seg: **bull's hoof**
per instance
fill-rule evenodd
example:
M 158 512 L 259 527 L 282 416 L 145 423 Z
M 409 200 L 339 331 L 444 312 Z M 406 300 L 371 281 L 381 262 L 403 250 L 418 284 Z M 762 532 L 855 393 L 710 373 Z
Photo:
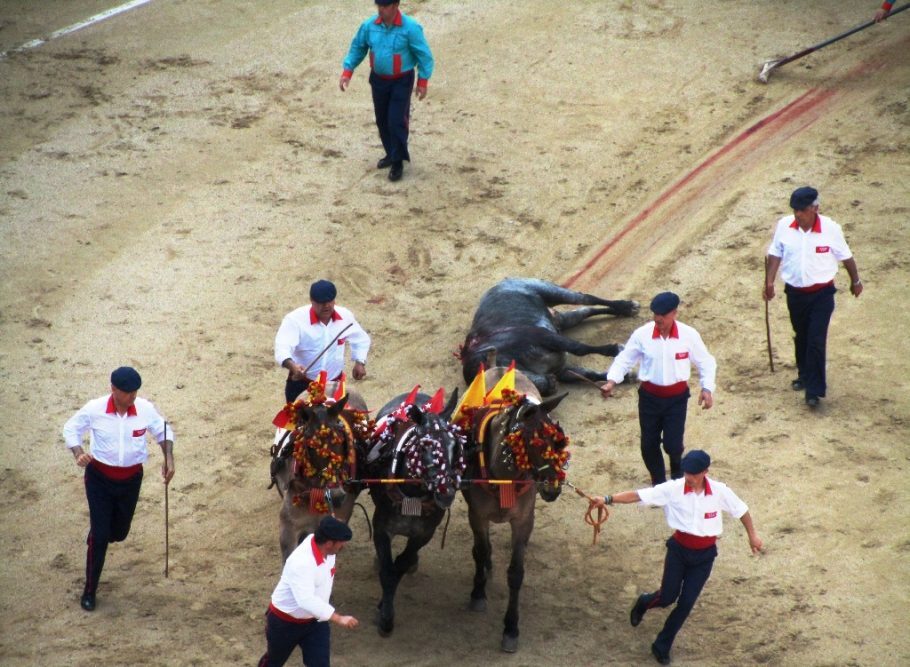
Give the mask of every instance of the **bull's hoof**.
M 517 636 L 513 637 L 504 634 L 502 639 L 501 646 L 502 651 L 509 653 L 513 653 L 517 652 L 519 644 L 519 639 Z
M 394 627 L 394 623 L 389 621 L 388 625 L 381 621 L 380 621 L 378 628 L 378 632 L 381 637 L 386 638 L 390 637 L 392 635 Z
M 485 598 L 471 598 L 470 600 L 469 607 L 470 611 L 477 612 L 485 612 L 487 608 L 487 602 Z

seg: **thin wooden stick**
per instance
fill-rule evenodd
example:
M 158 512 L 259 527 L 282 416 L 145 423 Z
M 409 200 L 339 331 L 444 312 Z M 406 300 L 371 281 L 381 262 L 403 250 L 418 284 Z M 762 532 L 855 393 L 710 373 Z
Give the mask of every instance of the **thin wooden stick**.
M 773 359 L 771 338 L 769 308 L 769 302 L 766 294 L 764 299 L 765 303 L 765 315 L 766 333 L 767 347 L 770 369 L 773 374 L 775 371 Z M 765 259 L 765 271 L 767 277 L 768 265 L 768 257 L 766 254 Z
M 313 366 L 337 340 L 343 333 L 353 325 L 353 323 L 350 323 L 342 329 L 332 340 L 314 359 L 306 368 L 304 371 L 305 376 Z
M 165 566 L 164 573 L 166 579 L 169 575 L 169 502 L 168 491 L 169 485 L 166 480 L 165 485 Z M 167 438 L 167 423 L 165 420 L 164 427 L 164 441 L 166 444 Z
M 570 369 L 566 369 L 567 372 L 573 375 L 583 381 L 595 387 L 600 391 L 602 387 L 592 380 Z

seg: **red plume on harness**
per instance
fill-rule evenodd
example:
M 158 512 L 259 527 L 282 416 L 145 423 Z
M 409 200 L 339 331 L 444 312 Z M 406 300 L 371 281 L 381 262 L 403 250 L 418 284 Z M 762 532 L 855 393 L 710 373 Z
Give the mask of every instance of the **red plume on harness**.
M 430 401 L 423 406 L 424 411 L 436 414 L 440 414 L 445 409 L 444 398 L 444 389 L 440 387 Z
M 373 436 L 377 438 L 385 432 L 389 422 L 392 418 L 404 421 L 408 421 L 408 407 L 414 405 L 418 393 L 421 386 L 417 384 L 399 406 L 385 418 L 381 419 L 377 424 Z

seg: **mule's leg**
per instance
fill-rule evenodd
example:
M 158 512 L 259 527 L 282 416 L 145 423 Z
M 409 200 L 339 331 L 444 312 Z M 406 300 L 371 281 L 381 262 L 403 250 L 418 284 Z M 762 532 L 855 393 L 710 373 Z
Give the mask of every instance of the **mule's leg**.
M 547 306 L 552 306 L 564 304 L 605 306 L 611 311 L 609 314 L 626 316 L 631 315 L 638 311 L 639 305 L 636 301 L 614 300 L 608 300 L 589 294 L 564 288 L 551 282 L 531 279 L 526 282 L 544 301 Z
M 529 492 L 520 500 L 525 500 L 525 504 L 520 504 L 520 510 L 516 516 L 510 520 L 512 532 L 512 555 L 508 571 L 507 578 L 509 589 L 509 603 L 504 619 L 504 628 L 501 647 L 504 652 L 514 652 L 518 650 L 519 627 L 519 598 L 524 576 L 524 563 L 526 551 L 534 525 L 534 508 L 536 497 L 533 492 Z
M 486 611 L 486 599 L 485 588 L 487 581 L 487 573 L 492 567 L 492 561 L 491 557 L 492 549 L 489 534 L 489 520 L 478 511 L 476 503 L 487 499 L 475 500 L 469 503 L 469 521 L 474 537 L 474 543 L 472 551 L 475 565 L 475 573 L 469 608 L 473 611 Z M 478 495 L 485 492 L 477 490 Z
M 384 517 L 377 505 L 373 518 L 373 540 L 379 567 L 379 574 L 382 596 L 379 605 L 378 631 L 381 636 L 386 637 L 390 635 L 394 628 L 394 597 L 400 577 L 395 571 L 391 548 L 391 535 L 385 531 L 388 517 Z

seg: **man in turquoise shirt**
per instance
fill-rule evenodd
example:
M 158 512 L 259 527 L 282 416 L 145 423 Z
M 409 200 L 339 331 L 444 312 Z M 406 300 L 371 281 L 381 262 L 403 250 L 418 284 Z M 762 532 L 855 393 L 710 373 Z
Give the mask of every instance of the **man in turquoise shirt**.
M 411 93 L 414 88 L 415 66 L 419 73 L 416 89 L 418 99 L 424 99 L 434 65 L 433 57 L 420 25 L 413 19 L 401 13 L 398 0 L 375 0 L 378 14 L 363 22 L 354 37 L 344 63 L 339 85 L 342 92 L 347 89 L 354 70 L 369 53 L 371 71 L 369 79 L 371 87 L 376 121 L 382 143 L 386 153 L 376 166 L 380 169 L 391 167 L 388 178 L 392 181 L 398 181 L 403 175 L 403 160 L 410 160 L 407 144 L 408 140 Z

